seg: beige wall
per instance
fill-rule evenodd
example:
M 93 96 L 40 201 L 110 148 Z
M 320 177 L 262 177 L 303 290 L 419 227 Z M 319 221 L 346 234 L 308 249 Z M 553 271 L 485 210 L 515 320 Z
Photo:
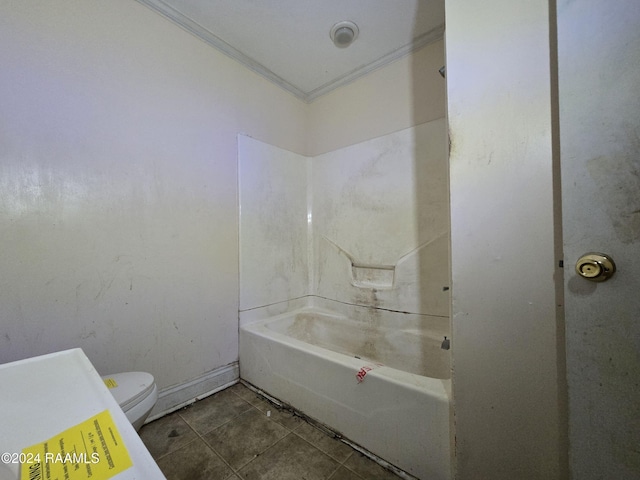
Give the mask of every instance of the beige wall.
M 309 105 L 307 155 L 314 156 L 430 121 L 444 117 L 446 111 L 445 82 L 437 71 L 444 65 L 444 45 L 442 40 L 428 45 L 413 54 L 402 58 L 356 81 L 319 98 Z
M 72 347 L 82 347 L 100 371 L 146 370 L 154 373 L 160 388 L 180 383 L 237 360 L 238 286 L 237 137 L 238 131 L 297 152 L 305 149 L 306 105 L 136 2 L 125 0 L 23 0 L 0 3 L 0 266 L 0 363 Z

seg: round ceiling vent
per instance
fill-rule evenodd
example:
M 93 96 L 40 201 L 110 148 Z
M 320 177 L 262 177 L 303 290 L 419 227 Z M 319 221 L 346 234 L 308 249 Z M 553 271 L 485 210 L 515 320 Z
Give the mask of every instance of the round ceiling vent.
M 345 48 L 352 44 L 358 36 L 359 30 L 356 24 L 349 21 L 343 21 L 335 24 L 330 31 L 330 37 L 337 48 Z

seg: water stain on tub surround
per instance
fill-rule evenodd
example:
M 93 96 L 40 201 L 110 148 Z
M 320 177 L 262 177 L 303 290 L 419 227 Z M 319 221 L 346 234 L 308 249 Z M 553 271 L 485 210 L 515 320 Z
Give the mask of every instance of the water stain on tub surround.
M 379 313 L 373 309 L 366 309 L 371 311 L 367 315 L 356 320 L 360 325 L 356 336 L 351 330 L 347 331 L 340 329 L 338 324 L 343 320 L 339 317 L 325 317 L 316 313 L 296 313 L 291 323 L 286 329 L 287 335 L 303 342 L 348 355 L 373 360 L 379 358 L 378 348 L 385 343 L 383 334 L 380 326 Z M 387 350 L 392 346 L 386 346 Z
M 307 313 L 297 313 L 291 325 L 287 327 L 287 334 L 292 337 L 310 344 L 316 344 L 317 335 L 314 334 L 314 321 L 315 315 Z
M 449 292 L 441 287 L 448 284 L 448 270 L 442 263 L 443 256 L 448 250 L 448 232 L 434 232 L 432 238 L 387 264 L 377 263 L 364 263 L 336 242 L 325 235 L 320 236 L 318 259 L 318 267 L 315 273 L 315 280 L 318 295 L 346 303 L 401 312 L 407 312 L 440 316 L 448 316 Z M 359 272 L 362 276 L 356 277 Z
M 414 315 L 391 312 L 363 307 L 352 306 L 347 313 L 326 314 L 320 311 L 303 311 L 293 312 L 288 316 L 276 320 L 267 328 L 308 344 L 348 356 L 357 358 L 366 363 L 379 364 L 410 373 L 435 378 L 450 378 L 450 352 L 441 349 L 442 331 L 432 329 L 436 326 L 425 319 L 416 318 L 412 319 L 406 318 Z

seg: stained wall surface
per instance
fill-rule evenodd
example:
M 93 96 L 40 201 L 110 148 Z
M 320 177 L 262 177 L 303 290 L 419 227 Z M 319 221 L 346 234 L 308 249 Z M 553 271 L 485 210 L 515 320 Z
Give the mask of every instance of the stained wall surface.
M 451 142 L 450 165 L 451 206 L 452 316 L 453 387 L 456 437 L 457 476 L 461 479 L 489 478 L 494 480 L 562 478 L 566 446 L 562 441 L 561 378 L 562 348 L 557 321 L 556 286 L 562 274 L 555 252 L 554 179 L 552 132 L 552 110 L 549 2 L 535 0 L 517 3 L 501 0 L 479 3 L 447 0 L 447 77 L 448 113 Z
M 449 315 L 449 266 L 448 169 L 446 143 L 446 121 L 440 119 L 320 155 L 313 158 L 313 242 L 315 267 L 314 290 L 319 296 L 357 305 L 373 306 L 392 310 L 445 316 Z
M 640 155 L 640 9 L 635 2 L 617 2 L 608 6 L 596 1 L 575 3 L 567 1 L 558 1 L 558 54 L 560 145 L 562 168 L 562 200 L 565 267 L 565 291 L 568 399 L 569 407 L 569 455 L 572 478 L 589 480 L 601 478 L 628 480 L 640 478 L 640 348 L 640 275 Z M 595 283 L 579 277 L 574 267 L 583 254 L 595 251 L 610 255 L 617 267 L 615 274 L 605 282 Z
M 449 233 L 446 134 L 446 122 L 441 119 L 313 157 L 306 157 L 243 136 L 239 137 L 240 231 L 240 310 L 246 310 L 313 295 L 347 304 L 447 318 L 449 314 Z
M 437 70 L 444 65 L 444 41 L 437 41 L 408 56 L 317 99 L 308 106 L 306 148 L 295 162 L 295 153 L 241 137 L 240 180 L 241 237 L 241 310 L 295 299 L 302 291 L 304 267 L 299 264 L 304 255 L 300 246 L 303 227 L 307 234 L 307 293 L 350 303 L 436 315 L 449 315 L 448 224 L 448 180 L 445 108 L 445 82 Z M 351 256 L 357 265 L 393 267 L 397 272 L 385 268 L 380 271 L 355 268 L 356 276 L 373 278 L 373 284 L 365 278 L 363 286 L 354 286 Z M 306 216 L 294 226 L 303 213 L 303 201 L 307 208 Z M 306 191 L 301 187 L 306 170 Z M 293 234 L 275 226 L 286 226 Z M 291 274 L 292 282 L 284 281 Z M 387 287 L 390 280 L 395 288 Z
M 237 360 L 238 292 L 237 137 L 239 131 L 298 152 L 304 150 L 306 105 L 135 1 L 58 0 L 46 1 L 0 2 L 0 260 L 0 363 L 79 346 L 102 372 L 138 370 L 153 372 L 160 388 L 179 384 Z
M 308 105 L 235 62 L 137 2 L 85 0 L 22 1 L 0 3 L 0 202 L 0 270 L 0 316 L 4 325 L 0 339 L 0 363 L 68 348 L 81 347 L 101 372 L 141 370 L 153 372 L 160 389 L 174 388 L 238 360 L 237 337 L 239 298 L 238 133 L 300 155 L 315 156 L 444 117 L 444 83 L 437 71 L 443 64 L 443 41 L 436 42 Z M 287 296 L 299 296 L 298 286 L 288 287 Z
M 238 164 L 240 223 L 240 310 L 248 310 L 309 295 L 308 226 L 308 175 L 311 165 L 311 159 L 248 137 L 241 134 L 238 138 Z

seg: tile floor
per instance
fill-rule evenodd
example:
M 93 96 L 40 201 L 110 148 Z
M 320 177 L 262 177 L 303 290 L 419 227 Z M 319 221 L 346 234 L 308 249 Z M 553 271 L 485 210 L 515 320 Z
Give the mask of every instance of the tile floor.
M 342 442 L 331 437 L 288 411 L 279 409 L 243 385 L 239 383 L 233 386 L 146 425 L 140 431 L 140 436 L 168 480 L 396 480 L 400 478 Z

